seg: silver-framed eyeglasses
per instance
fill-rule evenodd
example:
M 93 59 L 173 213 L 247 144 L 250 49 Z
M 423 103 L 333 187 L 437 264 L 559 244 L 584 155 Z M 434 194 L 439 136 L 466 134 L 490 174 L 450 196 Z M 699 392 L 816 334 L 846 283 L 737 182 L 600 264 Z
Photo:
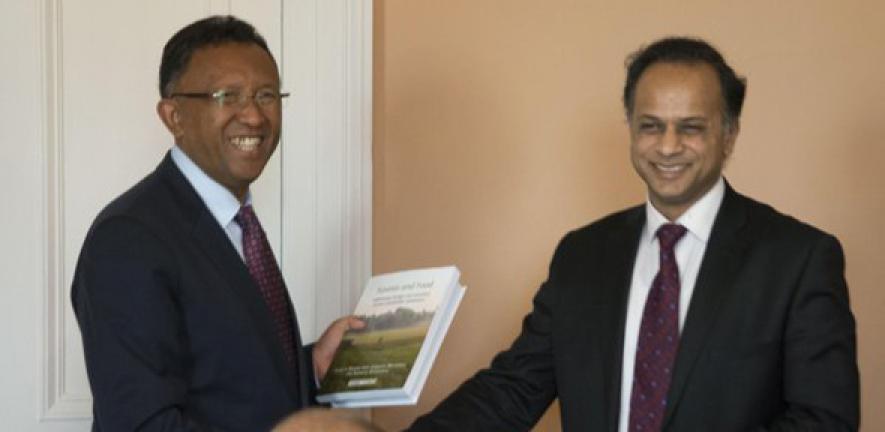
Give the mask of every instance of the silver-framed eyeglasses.
M 254 100 L 259 107 L 274 107 L 279 106 L 282 100 L 290 95 L 290 93 L 282 93 L 277 90 L 271 89 L 264 89 L 256 91 L 253 95 L 238 90 L 228 89 L 222 89 L 212 92 L 177 92 L 169 95 L 170 98 L 180 97 L 202 99 L 212 99 L 221 108 L 234 108 L 243 109 L 250 100 Z

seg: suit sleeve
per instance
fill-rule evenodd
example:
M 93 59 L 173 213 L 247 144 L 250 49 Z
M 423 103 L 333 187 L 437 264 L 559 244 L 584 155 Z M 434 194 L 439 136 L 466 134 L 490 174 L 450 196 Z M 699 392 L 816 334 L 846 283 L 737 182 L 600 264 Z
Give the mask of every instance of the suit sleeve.
M 182 431 L 203 431 L 211 429 L 186 416 L 182 409 L 186 397 L 187 343 L 181 316 L 175 294 L 178 271 L 172 259 L 171 245 L 165 244 L 142 225 L 131 219 L 116 217 L 101 222 L 92 229 L 83 247 L 72 287 L 73 306 L 81 329 L 87 370 L 94 399 L 94 420 L 99 430 Z
M 490 367 L 479 372 L 466 382 L 428 414 L 420 418 L 410 427 L 409 431 L 527 431 L 540 419 L 557 395 L 555 378 L 552 340 L 551 336 L 558 294 L 556 286 L 556 273 L 568 236 L 557 249 L 550 267 L 550 275 L 534 297 L 532 310 L 523 320 L 521 333 L 509 349 L 498 354 L 492 362 Z
M 329 404 L 321 404 L 316 400 L 320 384 L 320 381 L 315 373 L 312 352 L 313 354 L 314 343 L 303 345 L 301 352 L 301 356 L 305 361 L 304 371 L 302 380 L 303 384 L 307 390 L 308 400 L 307 406 L 332 406 Z
M 859 426 L 859 382 L 856 358 L 855 322 L 849 307 L 848 291 L 844 276 L 844 256 L 838 241 L 830 236 L 822 236 L 811 252 L 798 285 L 785 328 L 783 355 L 785 413 L 763 430 L 776 431 L 824 430 L 829 431 L 856 431 Z

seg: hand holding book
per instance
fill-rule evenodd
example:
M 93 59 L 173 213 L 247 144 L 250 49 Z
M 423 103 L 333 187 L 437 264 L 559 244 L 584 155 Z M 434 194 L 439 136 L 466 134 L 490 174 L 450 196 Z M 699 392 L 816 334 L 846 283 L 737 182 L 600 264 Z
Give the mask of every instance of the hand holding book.
M 460 273 L 455 266 L 404 271 L 376 276 L 370 279 L 356 308 L 354 315 L 365 323 L 364 329 L 351 328 L 345 332 L 329 369 L 322 379 L 318 400 L 342 407 L 358 407 L 415 404 L 443 339 L 465 290 L 459 283 Z
M 315 375 L 320 381 L 324 377 L 347 331 L 352 330 L 359 330 L 365 328 L 365 322 L 353 315 L 340 318 L 333 322 L 324 332 L 314 344 L 312 354 Z

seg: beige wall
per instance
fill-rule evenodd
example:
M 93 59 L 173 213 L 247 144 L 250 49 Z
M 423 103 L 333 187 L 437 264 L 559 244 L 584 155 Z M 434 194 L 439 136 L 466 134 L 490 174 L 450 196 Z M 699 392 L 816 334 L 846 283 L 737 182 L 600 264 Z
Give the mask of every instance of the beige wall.
M 847 275 L 858 326 L 863 399 L 863 430 L 885 430 L 885 341 L 885 290 L 878 281 L 885 279 L 885 266 L 876 246 L 885 245 L 883 178 L 885 119 L 885 4 L 880 2 L 766 1 L 726 2 L 703 1 L 613 2 L 607 1 L 375 0 L 374 272 L 453 263 L 460 267 L 469 289 L 417 407 L 376 409 L 373 416 L 380 425 L 395 431 L 429 409 L 511 342 L 545 272 L 555 244 L 566 231 L 645 198 L 643 188 L 628 162 L 628 143 L 620 103 L 624 57 L 641 44 L 667 34 L 701 35 L 719 46 L 736 69 L 750 80 L 737 150 L 725 174 L 737 189 L 839 236 L 847 252 Z M 537 430 L 559 430 L 557 416 L 548 414 Z

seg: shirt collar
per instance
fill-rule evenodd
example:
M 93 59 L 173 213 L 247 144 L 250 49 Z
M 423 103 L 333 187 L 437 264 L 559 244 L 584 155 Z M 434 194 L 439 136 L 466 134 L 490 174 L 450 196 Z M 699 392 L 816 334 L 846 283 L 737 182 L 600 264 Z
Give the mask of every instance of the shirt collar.
M 199 195 L 213 216 L 222 227 L 227 227 L 239 211 L 241 204 L 237 198 L 226 188 L 210 177 L 187 156 L 176 144 L 171 150 L 171 157 L 173 161 Z M 244 205 L 252 204 L 251 192 L 247 191 Z
M 682 225 L 688 229 L 686 230 L 705 244 L 709 238 L 715 218 L 718 212 L 725 194 L 724 180 L 721 176 L 712 188 L 677 219 L 675 223 Z M 664 216 L 647 200 L 646 205 L 646 213 L 645 236 L 650 240 L 656 239 L 655 233 L 661 225 L 669 223 L 668 219 Z

